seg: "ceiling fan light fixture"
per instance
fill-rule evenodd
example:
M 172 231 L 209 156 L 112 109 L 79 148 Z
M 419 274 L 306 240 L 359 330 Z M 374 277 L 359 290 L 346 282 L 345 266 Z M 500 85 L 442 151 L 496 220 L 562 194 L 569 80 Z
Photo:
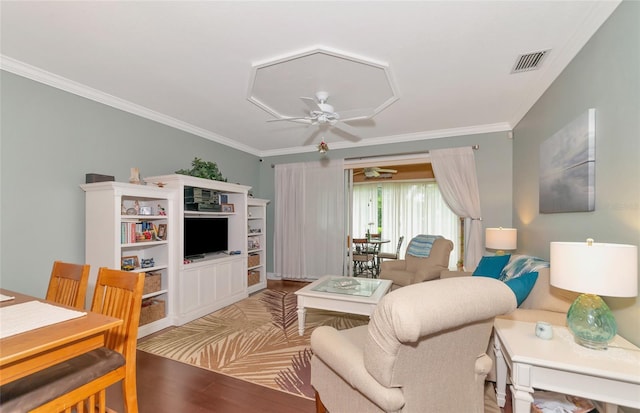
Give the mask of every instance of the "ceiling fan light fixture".
M 328 144 L 323 140 L 318 146 L 317 148 L 319 153 L 324 154 L 329 150 Z
M 359 132 L 355 127 L 343 122 L 354 120 L 369 119 L 375 114 L 373 109 L 365 108 L 348 111 L 349 116 L 343 117 L 335 111 L 333 105 L 326 103 L 329 96 L 328 92 L 322 91 L 316 93 L 315 98 L 307 97 L 299 97 L 307 107 L 308 116 L 298 117 L 280 117 L 276 119 L 271 119 L 267 122 L 284 121 L 291 121 L 313 125 L 325 126 L 334 128 L 347 135 L 359 140 Z M 322 149 L 318 148 L 321 153 L 325 153 L 328 149 Z

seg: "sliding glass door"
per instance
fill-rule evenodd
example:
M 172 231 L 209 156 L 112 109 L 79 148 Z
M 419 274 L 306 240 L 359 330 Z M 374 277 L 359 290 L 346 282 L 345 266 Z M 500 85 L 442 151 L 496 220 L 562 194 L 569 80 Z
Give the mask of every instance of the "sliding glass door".
M 391 241 L 382 246 L 381 251 L 395 252 L 399 238 L 403 235 L 405 240 L 400 251 L 400 257 L 404 257 L 405 251 L 410 239 L 420 234 L 440 235 L 454 242 L 454 248 L 450 257 L 449 267 L 454 269 L 459 258 L 460 232 L 459 228 L 460 220 L 448 207 L 442 197 L 435 181 L 391 182 L 357 183 L 352 185 L 351 231 L 352 237 L 364 237 L 368 231 L 372 233 L 380 233 L 382 238 Z

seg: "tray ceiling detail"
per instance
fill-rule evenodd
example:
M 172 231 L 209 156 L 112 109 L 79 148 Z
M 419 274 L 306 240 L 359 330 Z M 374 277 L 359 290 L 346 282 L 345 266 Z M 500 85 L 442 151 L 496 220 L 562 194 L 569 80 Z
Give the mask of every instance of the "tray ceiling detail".
M 307 50 L 267 60 L 253 65 L 247 99 L 276 118 L 303 116 L 309 113 L 300 97 L 314 97 L 318 91 L 326 91 L 329 95 L 328 103 L 340 112 L 368 108 L 373 109 L 374 116 L 399 99 L 388 65 L 370 59 L 323 47 L 314 47 Z

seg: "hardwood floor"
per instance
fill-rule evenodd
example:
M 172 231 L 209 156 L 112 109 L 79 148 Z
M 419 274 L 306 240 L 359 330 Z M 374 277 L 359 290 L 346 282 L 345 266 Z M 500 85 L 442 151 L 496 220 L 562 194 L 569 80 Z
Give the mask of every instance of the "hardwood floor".
M 258 412 L 263 413 L 315 413 L 315 401 L 289 394 L 195 367 L 144 352 L 137 351 L 137 384 L 139 413 L 203 413 L 207 412 L 232 413 Z M 124 412 L 119 384 L 108 390 L 108 405 L 119 412 Z M 268 281 L 268 288 L 293 291 L 303 287 L 304 283 L 292 281 Z M 503 412 L 510 413 L 511 409 L 507 408 Z
M 138 356 L 138 396 L 140 413 L 210 412 L 233 413 L 257 412 L 274 413 L 315 413 L 315 405 L 313 401 L 216 373 L 139 351 Z

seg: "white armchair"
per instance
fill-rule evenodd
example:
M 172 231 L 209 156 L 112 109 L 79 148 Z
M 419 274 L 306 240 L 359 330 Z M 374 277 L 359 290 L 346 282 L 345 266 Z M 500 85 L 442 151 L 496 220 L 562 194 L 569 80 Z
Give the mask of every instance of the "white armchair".
M 317 412 L 323 412 L 325 407 L 330 413 L 405 412 L 484 412 L 484 381 L 493 363 L 486 353 L 495 315 L 510 313 L 516 308 L 515 295 L 503 282 L 484 277 L 461 277 L 414 284 L 391 292 L 381 300 L 368 325 L 340 331 L 328 326 L 316 328 L 311 337 L 311 346 L 314 354 L 311 363 L 311 382 L 316 391 Z

